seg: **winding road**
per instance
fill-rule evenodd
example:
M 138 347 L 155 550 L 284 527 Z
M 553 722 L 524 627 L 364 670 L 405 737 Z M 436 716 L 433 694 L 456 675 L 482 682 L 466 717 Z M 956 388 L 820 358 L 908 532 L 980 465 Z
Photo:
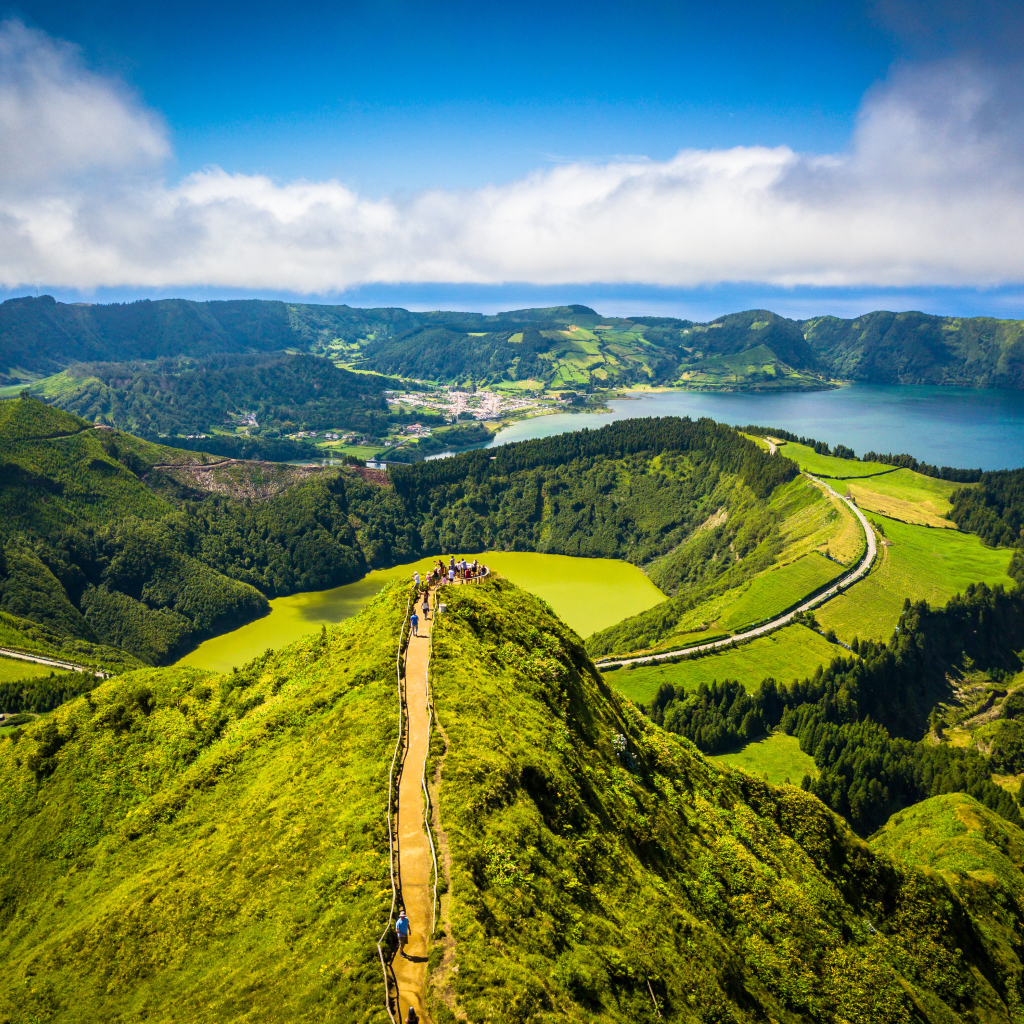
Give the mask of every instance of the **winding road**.
M 64 670 L 90 673 L 100 678 L 106 678 L 107 673 L 97 669 L 71 662 L 51 658 L 41 655 L 34 655 L 12 648 L 0 647 L 0 656 L 13 659 L 31 662 Z
M 877 545 L 874 532 L 867 519 L 854 502 L 840 495 L 832 488 L 816 477 L 806 473 L 806 477 L 834 497 L 848 506 L 859 521 L 865 536 L 866 550 L 862 559 L 856 567 L 825 590 L 804 601 L 801 605 L 772 620 L 735 635 L 708 643 L 648 655 L 626 658 L 607 657 L 597 662 L 598 668 L 609 669 L 631 664 L 643 664 L 720 649 L 748 641 L 767 634 L 793 621 L 796 615 L 818 607 L 865 576 L 874 563 L 877 556 Z

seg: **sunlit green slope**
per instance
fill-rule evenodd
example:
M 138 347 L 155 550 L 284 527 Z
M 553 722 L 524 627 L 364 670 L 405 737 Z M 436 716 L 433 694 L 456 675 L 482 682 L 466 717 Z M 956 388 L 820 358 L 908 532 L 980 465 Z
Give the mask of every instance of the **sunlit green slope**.
M 1009 1020 L 1021 966 L 988 922 L 974 919 L 946 880 L 876 855 L 816 800 L 794 787 L 775 789 L 740 772 L 720 771 L 688 745 L 645 721 L 601 680 L 573 635 L 530 596 L 502 581 L 453 593 L 435 636 L 434 681 L 438 716 L 448 738 L 441 774 L 440 807 L 451 858 L 450 894 L 444 900 L 444 954 L 431 981 L 437 1021 L 449 1022 L 462 1010 L 472 1021 L 655 1021 L 655 1000 L 664 1021 L 790 1021 Z
M 437 714 L 448 745 L 436 736 L 431 767 L 440 772 L 441 925 L 428 962 L 434 1021 L 556 1022 L 737 1021 L 1010 1021 L 1021 967 L 1009 937 L 1020 915 L 1012 903 L 994 921 L 977 894 L 957 895 L 961 879 L 899 863 L 865 845 L 813 797 L 793 787 L 774 789 L 737 771 L 721 771 L 689 745 L 647 722 L 601 680 L 578 640 L 539 600 L 502 580 L 446 592 L 447 611 L 436 626 L 433 677 Z M 1 1021 L 386 1021 L 376 945 L 390 902 L 384 815 L 388 766 L 396 733 L 394 654 L 408 594 L 395 583 L 358 617 L 222 677 L 187 669 L 144 669 L 118 678 L 0 743 L 0 890 Z M 1004 856 L 1014 886 L 1018 862 Z
M 149 669 L 128 674 L 57 710 L 45 723 L 0 740 L 0 959 L 6 972 L 0 1005 L 2 1021 L 261 1021 L 384 1020 L 376 946 L 391 900 L 385 825 L 388 768 L 396 735 L 395 651 L 406 598 L 392 591 L 358 620 L 257 660 L 238 673 L 218 677 L 193 669 Z

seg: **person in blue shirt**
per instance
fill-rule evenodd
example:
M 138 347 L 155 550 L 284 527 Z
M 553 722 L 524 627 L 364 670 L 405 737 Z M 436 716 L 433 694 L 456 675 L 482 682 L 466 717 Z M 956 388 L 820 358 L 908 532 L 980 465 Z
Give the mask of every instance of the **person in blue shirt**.
M 405 948 L 411 933 L 411 926 L 404 910 L 401 910 L 395 926 L 399 944 L 399 953 L 404 958 L 408 958 L 405 952 Z
M 418 624 L 419 620 L 418 616 L 414 610 L 410 617 L 411 628 L 413 636 L 418 636 Z

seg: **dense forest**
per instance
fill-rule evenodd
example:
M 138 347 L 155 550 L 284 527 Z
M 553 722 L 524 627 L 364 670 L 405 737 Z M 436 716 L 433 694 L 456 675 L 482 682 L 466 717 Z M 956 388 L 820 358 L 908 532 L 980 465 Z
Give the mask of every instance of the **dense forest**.
M 106 423 L 146 438 L 204 433 L 238 423 L 248 423 L 248 433 L 274 439 L 282 433 L 339 428 L 356 430 L 366 434 L 385 434 L 390 419 L 384 391 L 397 385 L 394 381 L 373 375 L 342 370 L 324 358 L 273 352 L 269 354 L 232 354 L 195 358 L 164 359 L 149 363 L 104 363 L 75 365 L 68 373 L 52 400 L 57 406 L 89 420 Z
M 652 419 L 625 421 L 598 430 L 529 441 L 393 470 L 387 487 L 345 468 L 313 472 L 279 466 L 275 477 L 256 464 L 200 472 L 203 456 L 165 448 L 117 431 L 95 429 L 90 423 L 27 397 L 0 403 L 0 540 L 0 611 L 27 618 L 79 640 L 121 647 L 148 662 L 165 662 L 199 639 L 265 612 L 268 598 L 353 581 L 371 567 L 394 565 L 432 551 L 530 550 L 624 558 L 643 564 L 660 558 L 663 584 L 676 586 L 700 560 L 693 551 L 670 553 L 722 504 L 763 512 L 765 499 L 797 475 L 793 462 L 773 458 L 733 430 L 708 420 Z M 713 538 L 730 555 L 700 569 L 711 576 L 758 564 L 758 548 L 772 537 L 772 517 L 750 514 Z
M 197 302 L 177 299 L 106 305 L 62 304 L 44 296 L 13 299 L 0 304 L 0 372 L 55 372 L 76 363 L 289 350 L 338 355 L 378 372 L 449 381 L 548 378 L 564 352 L 566 327 L 603 328 L 595 349 L 580 346 L 571 356 L 583 379 L 607 385 L 641 381 L 671 383 L 679 378 L 682 366 L 756 350 L 798 371 L 840 379 L 879 383 L 917 383 L 1024 388 L 1024 322 L 989 318 L 957 318 L 879 311 L 851 320 L 824 316 L 797 322 L 760 309 L 731 314 L 703 324 L 666 317 L 604 318 L 588 307 L 576 305 L 486 315 L 462 312 L 412 312 L 397 308 L 371 309 L 252 300 Z
M 694 694 L 678 693 L 671 684 L 664 685 L 646 710 L 658 724 L 691 740 L 705 752 L 722 752 L 776 727 L 799 738 L 801 749 L 814 758 L 820 775 L 803 783 L 862 834 L 870 834 L 898 810 L 935 794 L 966 791 L 1013 823 L 1022 825 L 1020 810 L 1005 790 L 990 781 L 993 770 L 1024 771 L 1024 751 L 1016 749 L 1017 727 L 1012 724 L 991 761 L 976 750 L 923 741 L 938 703 L 952 700 L 950 679 L 961 677 L 966 668 L 988 670 L 996 677 L 1021 670 L 1020 650 L 1024 650 L 1024 593 L 977 585 L 939 611 L 922 602 L 906 606 L 893 642 L 861 642 L 854 647 L 859 657 L 838 657 L 810 678 L 787 685 L 769 678 L 752 694 L 731 680 L 702 687 Z
M 265 613 L 269 596 L 344 583 L 362 576 L 370 564 L 388 564 L 415 556 L 420 540 L 391 489 L 373 485 L 353 471 L 308 475 L 282 466 L 283 484 L 256 501 L 248 478 L 262 475 L 260 464 L 240 467 L 237 479 L 198 474 L 175 477 L 173 467 L 194 465 L 205 457 L 144 442 L 128 434 L 94 429 L 90 423 L 29 398 L 0 402 L 0 610 L 85 642 L 120 647 L 150 663 L 167 660 L 203 637 Z

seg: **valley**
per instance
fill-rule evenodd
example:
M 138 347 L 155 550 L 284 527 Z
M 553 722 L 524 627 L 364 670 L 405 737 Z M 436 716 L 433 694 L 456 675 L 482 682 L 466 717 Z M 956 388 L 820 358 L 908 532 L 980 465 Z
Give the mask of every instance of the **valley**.
M 648 333 L 575 310 L 558 330 L 526 317 L 504 341 L 461 323 L 484 359 L 524 345 L 549 373 L 480 386 L 411 376 L 459 351 L 451 322 L 370 351 L 354 341 L 324 356 L 240 350 L 100 368 L 81 390 L 63 370 L 0 402 L 0 647 L 40 660 L 0 659 L 0 777 L 10 798 L 0 817 L 3 955 L 15 982 L 0 998 L 5 1019 L 387 1019 L 412 1003 L 426 1020 L 659 1020 L 723 1019 L 1013 1021 L 1024 910 L 1024 725 L 1024 557 L 1020 472 L 971 469 L 822 442 L 784 429 L 657 415 L 596 417 L 575 374 L 605 372 L 609 381 L 657 364 Z M 487 564 L 486 580 L 437 592 L 420 636 L 409 637 L 414 574 L 451 555 Z M 230 432 L 191 440 L 232 414 L 229 394 L 265 395 Z M 414 916 L 414 961 L 395 960 L 394 921 L 399 906 Z M 502 415 L 538 436 L 485 448 Z M 374 469 L 360 455 L 422 447 L 420 457 Z M 755 328 L 795 358 L 802 348 L 782 324 Z M 702 372 L 723 374 L 740 363 L 701 358 Z M 438 856 L 424 874 L 413 832 Z M 464 439 L 466 452 L 424 460 Z M 727 323 L 688 336 L 740 329 Z

